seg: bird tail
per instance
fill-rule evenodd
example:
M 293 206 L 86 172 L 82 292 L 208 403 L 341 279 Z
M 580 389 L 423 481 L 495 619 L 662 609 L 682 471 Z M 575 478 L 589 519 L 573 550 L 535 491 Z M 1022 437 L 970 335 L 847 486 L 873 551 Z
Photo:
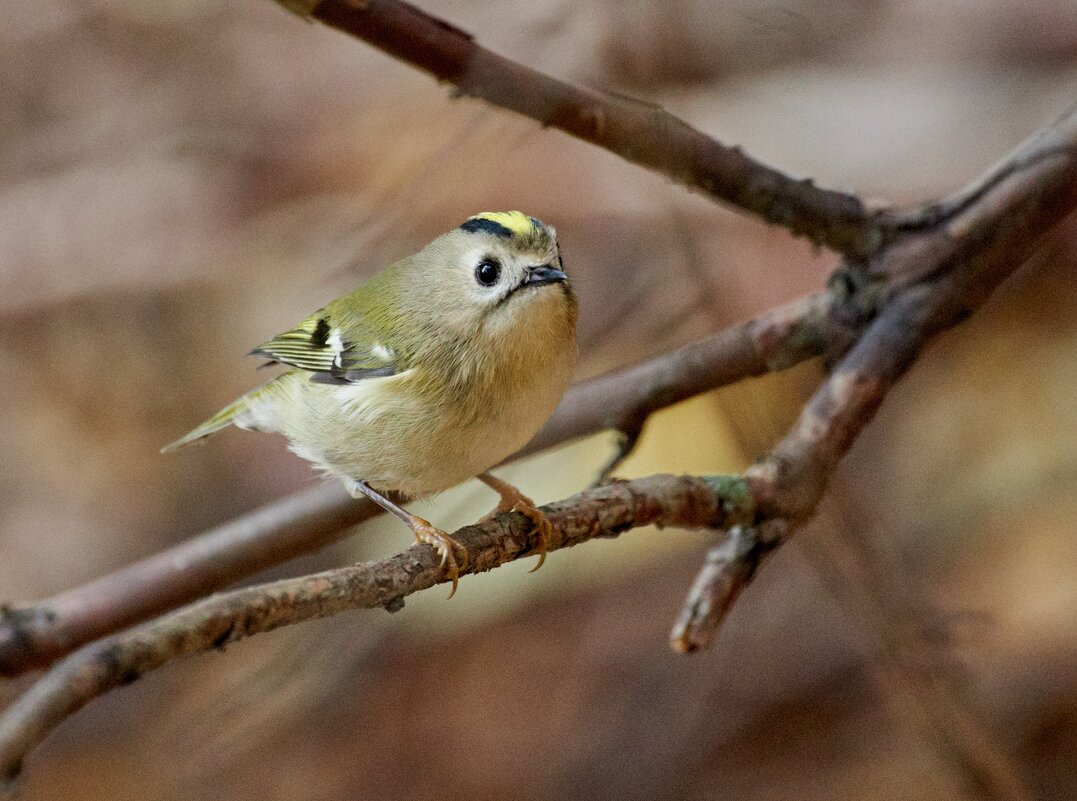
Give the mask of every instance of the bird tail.
M 246 419 L 252 408 L 252 403 L 263 395 L 268 383 L 251 391 L 234 401 L 178 440 L 162 448 L 161 453 L 169 452 L 209 436 L 233 424 L 244 426 Z

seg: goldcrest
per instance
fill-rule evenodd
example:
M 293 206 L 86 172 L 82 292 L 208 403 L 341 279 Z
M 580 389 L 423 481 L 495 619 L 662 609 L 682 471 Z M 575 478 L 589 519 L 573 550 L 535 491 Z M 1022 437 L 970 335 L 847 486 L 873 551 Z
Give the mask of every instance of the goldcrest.
M 476 475 L 500 494 L 502 500 L 491 514 L 516 508 L 532 519 L 540 532 L 540 567 L 550 524 L 527 496 L 485 472 L 525 445 L 552 412 L 570 382 L 577 352 L 576 333 L 577 305 L 566 276 L 553 228 L 530 216 L 515 211 L 478 214 L 258 348 L 250 353 L 291 368 L 227 406 L 164 451 L 199 440 L 228 426 L 284 434 L 292 450 L 326 473 L 338 477 L 354 497 L 365 495 L 406 522 L 419 540 L 435 546 L 455 591 L 459 570 L 466 566 L 467 553 L 444 532 L 398 506 L 385 493 L 411 498 L 442 491 Z

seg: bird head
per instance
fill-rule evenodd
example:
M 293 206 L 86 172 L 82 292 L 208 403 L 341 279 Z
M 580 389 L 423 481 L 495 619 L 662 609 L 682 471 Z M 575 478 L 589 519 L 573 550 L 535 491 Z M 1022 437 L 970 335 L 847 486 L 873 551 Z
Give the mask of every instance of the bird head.
M 555 230 L 539 220 L 516 211 L 480 213 L 435 240 L 416 256 L 414 266 L 426 297 L 425 306 L 432 311 L 432 323 L 465 337 L 480 335 L 496 337 L 547 331 L 552 337 L 563 331 L 574 336 L 576 305 L 559 251 Z

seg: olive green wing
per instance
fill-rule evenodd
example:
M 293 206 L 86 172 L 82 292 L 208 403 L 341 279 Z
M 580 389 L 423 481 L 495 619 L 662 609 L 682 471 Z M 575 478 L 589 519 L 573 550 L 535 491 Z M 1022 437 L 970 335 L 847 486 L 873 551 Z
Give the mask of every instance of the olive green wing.
M 285 364 L 311 373 L 311 380 L 319 383 L 342 384 L 354 383 L 366 378 L 390 376 L 399 371 L 392 349 L 379 342 L 374 332 L 356 314 L 338 322 L 328 309 L 322 309 L 301 322 L 292 329 L 280 334 L 251 351 L 250 355 L 262 356 L 272 363 Z

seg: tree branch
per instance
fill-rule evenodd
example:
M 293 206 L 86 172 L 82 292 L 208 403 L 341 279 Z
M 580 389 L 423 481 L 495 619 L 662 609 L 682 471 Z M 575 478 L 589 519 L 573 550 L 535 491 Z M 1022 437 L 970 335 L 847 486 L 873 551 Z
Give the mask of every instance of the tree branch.
M 554 526 L 550 550 L 647 524 L 736 529 L 735 540 L 711 555 L 672 640 L 687 651 L 707 642 L 736 596 L 773 551 L 811 517 L 837 464 L 879 407 L 888 391 L 935 335 L 965 319 L 1035 248 L 1048 230 L 1077 205 L 1077 113 L 1071 111 L 1024 145 L 1006 163 L 948 201 L 904 215 L 870 216 L 858 199 L 800 183 L 719 144 L 655 107 L 563 84 L 478 47 L 469 36 L 404 3 L 387 0 L 286 0 L 289 7 L 351 33 L 469 94 L 558 128 L 843 252 L 849 257 L 824 293 L 648 363 L 580 386 L 529 449 L 643 419 L 650 411 L 706 389 L 825 352 L 837 365 L 776 449 L 741 478 L 657 476 L 603 486 L 544 508 Z M 405 595 L 433 585 L 441 577 L 437 559 L 428 546 L 415 546 L 389 560 L 228 592 L 90 645 L 61 662 L 0 718 L 0 774 L 14 777 L 25 754 L 65 718 L 93 698 L 175 659 L 274 628 L 363 606 L 397 608 Z M 60 618 L 47 605 L 7 611 L 0 637 L 1 658 L 16 666 L 45 663 L 80 640 L 125 624 L 300 552 L 362 514 L 354 503 L 344 518 L 334 502 L 308 494 L 169 552 L 194 559 L 176 566 L 163 554 L 61 597 Z M 486 570 L 526 554 L 534 544 L 527 519 L 512 513 L 455 534 L 471 553 L 471 572 Z M 219 573 L 208 563 L 220 553 L 228 557 Z M 151 586 L 156 575 L 171 582 L 159 592 Z
M 393 0 L 277 0 L 293 12 L 317 20 L 360 39 L 403 62 L 452 85 L 459 94 L 479 98 L 617 154 L 628 161 L 660 173 L 681 184 L 749 212 L 820 244 L 854 257 L 866 256 L 880 244 L 880 231 L 874 215 L 856 196 L 817 187 L 809 180 L 792 178 L 747 156 L 740 148 L 725 146 L 657 106 L 618 95 L 570 85 L 512 61 L 477 44 L 471 35 L 405 2 Z
M 887 393 L 933 337 L 963 320 L 986 300 L 992 291 L 1036 250 L 1046 234 L 1077 206 L 1077 112 L 1075 108 L 1025 142 L 1004 164 L 973 185 L 983 187 L 976 199 L 941 225 L 904 236 L 880 252 L 867 271 L 888 281 L 878 314 L 806 406 L 793 428 L 767 458 L 746 473 L 761 519 L 787 522 L 777 538 L 757 537 L 753 547 L 729 550 L 719 572 L 712 558 L 693 587 L 670 637 L 676 651 L 693 651 L 708 645 L 731 603 L 755 574 L 755 567 L 813 514 L 832 473 L 861 430 L 873 417 Z
M 217 595 L 112 637 L 92 643 L 59 663 L 0 717 L 0 779 L 10 781 L 18 774 L 24 756 L 63 720 L 95 698 L 175 660 L 232 643 L 255 634 L 352 609 L 380 607 L 399 609 L 405 596 L 446 581 L 436 552 L 428 545 L 418 544 L 388 559 L 270 583 Z M 658 475 L 596 488 L 542 508 L 554 527 L 546 549 L 553 551 L 600 537 L 612 537 L 633 528 L 650 525 L 690 528 L 720 528 L 750 519 L 753 511 L 744 480 L 736 478 Z M 482 524 L 465 527 L 452 535 L 469 550 L 469 566 L 463 573 L 479 573 L 526 556 L 539 544 L 530 520 L 520 513 L 508 513 Z
M 368 500 L 353 500 L 335 485 L 321 485 L 274 502 L 180 544 L 73 589 L 32 604 L 0 607 L 0 675 L 13 675 L 47 665 L 84 644 L 221 589 L 255 573 L 342 539 L 349 529 L 383 511 Z M 835 302 L 836 292 L 816 293 L 700 341 L 620 371 L 615 371 L 575 385 L 537 436 L 516 458 L 638 419 L 692 396 L 753 376 L 788 367 L 853 338 L 865 319 Z

